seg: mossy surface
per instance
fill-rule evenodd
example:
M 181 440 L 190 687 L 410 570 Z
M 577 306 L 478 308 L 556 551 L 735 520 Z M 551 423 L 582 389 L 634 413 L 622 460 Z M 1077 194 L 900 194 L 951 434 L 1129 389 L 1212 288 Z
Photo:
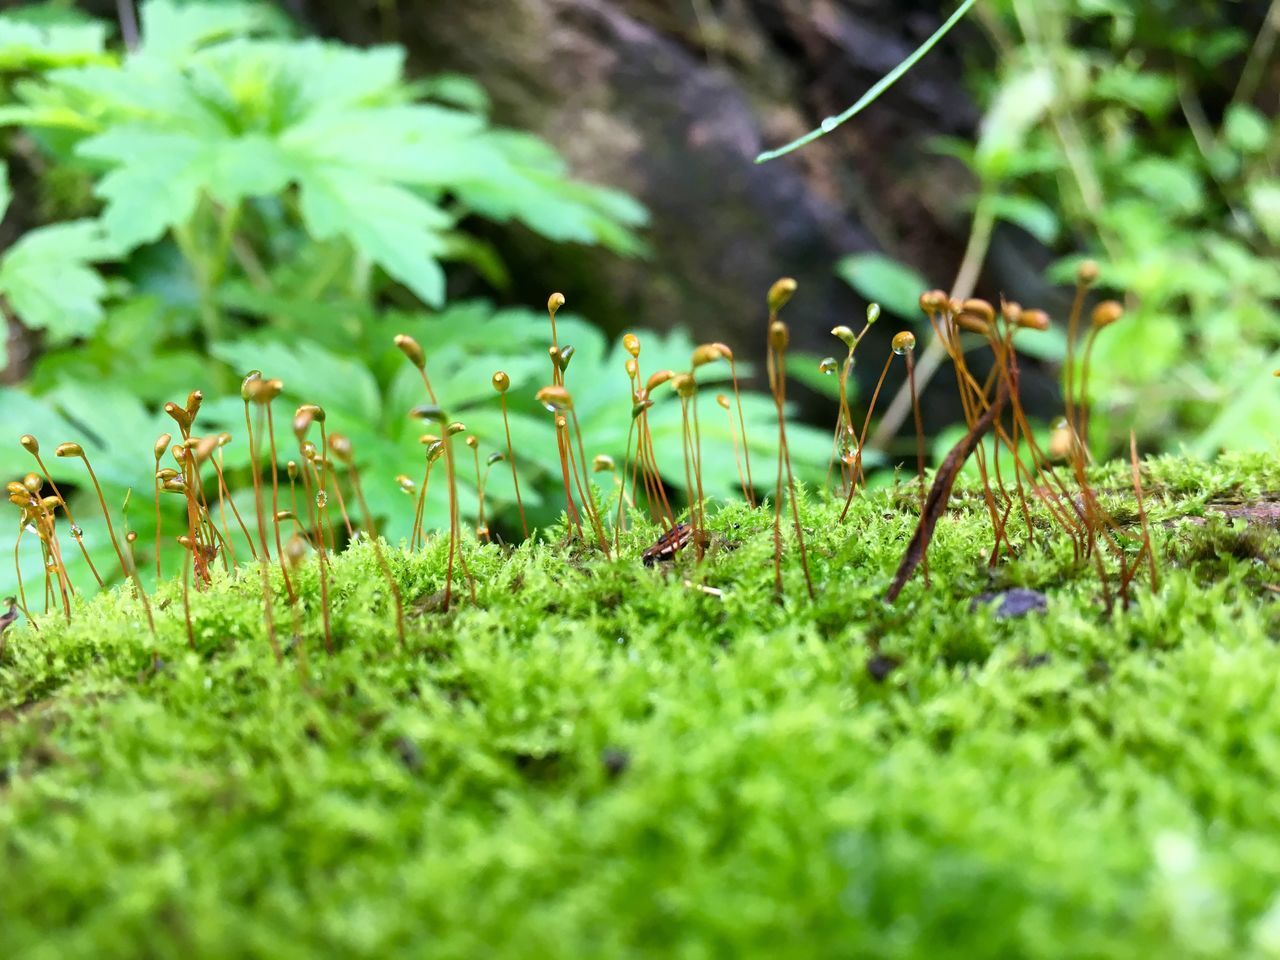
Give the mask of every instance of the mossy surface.
M 1061 535 L 1027 546 L 1020 522 L 1009 529 L 1021 555 L 988 573 L 991 525 L 975 487 L 961 487 L 930 551 L 931 588 L 918 575 L 892 608 L 880 601 L 915 523 L 915 491 L 906 487 L 868 493 L 838 525 L 839 506 L 811 499 L 803 512 L 818 599 L 808 601 L 799 567 L 788 554 L 785 603 L 774 599 L 769 512 L 731 505 L 714 515 L 715 542 L 704 566 L 644 568 L 638 558 L 654 531 L 636 530 L 615 560 L 545 541 L 513 550 L 467 547 L 478 596 L 438 612 L 445 546 L 389 555 L 408 603 L 408 648 L 398 648 L 386 587 L 367 543 L 335 561 L 332 604 L 337 653 L 322 651 L 315 564 L 301 572 L 309 679 L 300 679 L 295 650 L 278 666 L 263 634 L 259 580 L 252 569 L 191 598 L 197 651 L 189 651 L 177 583 L 156 596 L 158 642 L 126 589 L 86 602 L 69 627 L 54 618 L 10 632 L 0 675 L 0 957 L 779 957 L 1280 957 L 1280 581 L 1275 524 L 1237 507 L 1278 497 L 1280 461 L 1265 455 L 1199 464 L 1164 458 L 1143 465 L 1160 571 L 1157 595 L 1140 573 L 1129 609 L 1103 610 L 1098 576 Z M 971 598 L 1015 585 L 1043 591 L 1048 611 L 1003 621 Z M 1134 515 L 1125 466 L 1098 471 L 1107 506 L 1122 520 Z M 276 618 L 287 641 L 293 616 L 279 599 Z

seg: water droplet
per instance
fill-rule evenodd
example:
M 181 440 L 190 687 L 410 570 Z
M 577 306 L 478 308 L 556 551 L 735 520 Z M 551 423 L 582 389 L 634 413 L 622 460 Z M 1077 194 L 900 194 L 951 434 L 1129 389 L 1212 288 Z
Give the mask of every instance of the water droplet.
M 840 459 L 846 464 L 851 464 L 855 462 L 857 453 L 857 438 L 852 428 L 846 427 L 840 434 L 838 448 Z
M 838 368 L 838 364 L 836 360 L 830 356 L 821 360 L 818 368 L 821 373 L 826 374 L 833 374 L 837 372 Z
M 909 331 L 902 331 L 894 336 L 892 342 L 892 348 L 894 353 L 900 356 L 913 351 L 916 345 L 916 339 L 913 333 Z
M 84 533 L 80 526 L 73 524 L 70 528 L 70 533 L 73 538 L 77 540 L 82 540 Z
M 327 494 L 323 489 L 317 492 L 315 499 L 317 507 L 323 509 L 327 504 Z
M 830 132 L 836 128 L 839 124 L 838 120 L 833 116 L 829 116 L 822 120 L 821 125 L 821 129 L 825 132 Z

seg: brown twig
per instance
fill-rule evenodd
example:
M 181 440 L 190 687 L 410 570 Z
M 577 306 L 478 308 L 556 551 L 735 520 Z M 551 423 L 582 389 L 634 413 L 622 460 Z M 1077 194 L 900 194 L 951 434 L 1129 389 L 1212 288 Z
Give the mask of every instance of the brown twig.
M 945 511 L 953 487 L 960 470 L 974 449 L 1001 413 L 1008 396 L 1008 382 L 1001 378 L 995 400 L 975 422 L 969 431 L 952 449 L 937 470 L 934 482 L 931 487 L 918 525 L 885 597 L 887 603 L 894 602 L 916 569 L 924 559 L 937 523 Z

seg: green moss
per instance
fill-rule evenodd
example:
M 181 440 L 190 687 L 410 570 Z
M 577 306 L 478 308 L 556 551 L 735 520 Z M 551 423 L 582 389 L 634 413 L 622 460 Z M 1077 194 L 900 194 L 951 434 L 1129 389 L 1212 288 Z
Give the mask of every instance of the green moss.
M 332 598 L 338 654 L 322 653 L 314 567 L 301 575 L 310 680 L 274 662 L 263 634 L 258 580 L 252 570 L 192 598 L 197 651 L 188 651 L 177 584 L 155 597 L 160 638 L 153 642 L 139 606 L 123 589 L 88 602 L 69 626 L 47 618 L 39 633 L 12 631 L 0 678 L 0 954 L 7 957 L 222 956 L 855 956 L 988 957 L 1276 956 L 1280 945 L 1280 742 L 1276 533 L 1243 520 L 1200 522 L 1224 499 L 1246 503 L 1280 491 L 1280 464 L 1273 455 L 1200 464 L 1171 459 L 1148 462 L 1143 477 L 1162 570 L 1157 596 L 1141 574 L 1129 610 L 1103 611 L 1096 576 L 1061 538 L 1026 546 L 1022 524 L 1010 526 L 1021 556 L 989 572 L 990 528 L 981 499 L 962 488 L 930 551 L 931 589 L 917 577 L 892 608 L 880 600 L 913 526 L 914 494 L 890 488 L 859 499 L 842 527 L 833 506 L 810 501 L 804 511 L 818 600 L 807 602 L 798 565 L 786 565 L 787 601 L 773 601 L 769 513 L 728 506 L 713 518 L 718 543 L 698 577 L 722 598 L 684 584 L 691 569 L 645 569 L 637 558 L 653 531 L 635 532 L 612 562 L 546 541 L 512 550 L 468 548 L 479 599 L 436 613 L 445 546 L 391 557 L 410 609 L 408 652 L 398 650 L 386 587 L 367 544 L 337 559 Z M 1014 584 L 1045 591 L 1047 613 L 1003 621 L 970 598 Z M 1098 471 L 1114 512 L 1133 509 L 1123 466 Z M 287 637 L 292 615 L 278 602 L 276 619 Z

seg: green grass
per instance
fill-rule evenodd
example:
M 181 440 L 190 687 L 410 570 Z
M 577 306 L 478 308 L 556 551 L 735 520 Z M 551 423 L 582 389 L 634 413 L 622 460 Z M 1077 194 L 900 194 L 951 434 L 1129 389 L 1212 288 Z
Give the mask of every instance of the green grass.
M 1157 597 L 1141 578 L 1131 609 L 1104 613 L 1095 575 L 1073 564 L 1069 541 L 1036 546 L 988 576 L 989 526 L 980 497 L 963 488 L 933 542 L 931 590 L 916 578 L 893 608 L 879 601 L 913 526 L 914 495 L 907 487 L 868 494 L 839 527 L 836 506 L 811 502 L 804 511 L 818 601 L 805 601 L 799 565 L 787 564 L 787 602 L 773 601 L 769 514 L 728 506 L 712 519 L 720 541 L 700 574 L 723 598 L 685 586 L 686 570 L 645 569 L 636 558 L 653 531 L 638 532 L 614 562 L 543 541 L 512 552 L 469 547 L 479 598 L 443 616 L 425 601 L 441 587 L 443 540 L 421 555 L 391 555 L 410 608 L 408 653 L 398 650 L 385 587 L 367 544 L 337 561 L 333 605 L 338 654 L 321 651 L 314 567 L 302 574 L 311 680 L 273 661 L 264 634 L 254 571 L 193 598 L 199 652 L 188 651 L 176 585 L 156 597 L 161 670 L 150 671 L 153 644 L 139 606 L 121 589 L 88 602 L 72 624 L 11 631 L 0 678 L 0 957 L 143 957 L 854 957 L 1280 957 L 1280 611 L 1275 527 L 1186 519 L 1213 515 L 1215 502 L 1276 498 L 1280 463 L 1274 455 L 1195 464 L 1169 459 L 1148 462 L 1145 477 L 1162 570 Z M 1012 584 L 1044 590 L 1049 612 L 1011 621 L 968 611 L 971 596 Z M 1132 495 L 1117 493 L 1107 501 L 1119 516 L 1132 516 Z M 1116 466 L 1098 482 L 1121 489 L 1126 470 Z

